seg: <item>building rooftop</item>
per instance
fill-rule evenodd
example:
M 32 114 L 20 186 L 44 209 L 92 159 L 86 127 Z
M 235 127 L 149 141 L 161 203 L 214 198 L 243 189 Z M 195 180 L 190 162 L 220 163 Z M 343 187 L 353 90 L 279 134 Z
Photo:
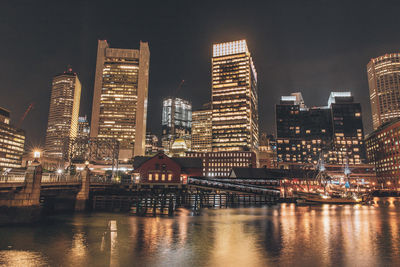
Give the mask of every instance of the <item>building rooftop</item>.
M 9 118 L 10 116 L 10 111 L 4 108 L 0 107 L 0 116 L 3 116 Z
M 230 176 L 231 178 L 252 179 L 275 179 L 298 178 L 310 178 L 314 177 L 317 173 L 317 171 L 313 171 L 307 170 L 308 171 L 297 169 L 279 169 L 257 168 L 232 168 Z
M 158 156 L 160 154 L 171 159 L 181 166 L 181 168 L 185 169 L 194 168 L 202 169 L 202 159 L 198 158 L 184 157 L 169 157 L 163 153 L 159 153 L 154 156 L 137 156 L 134 158 L 133 167 L 135 169 L 139 168 L 141 165 L 154 157 Z

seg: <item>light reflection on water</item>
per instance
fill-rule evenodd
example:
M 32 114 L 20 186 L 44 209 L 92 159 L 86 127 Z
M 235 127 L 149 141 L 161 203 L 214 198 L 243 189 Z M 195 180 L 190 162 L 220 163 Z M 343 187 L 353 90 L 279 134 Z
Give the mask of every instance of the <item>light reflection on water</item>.
M 293 204 L 283 204 L 276 207 L 203 210 L 201 216 L 192 216 L 188 210 L 181 210 L 175 217 L 133 217 L 122 214 L 100 213 L 57 216 L 44 223 L 30 227 L 0 227 L 0 265 L 13 266 L 162 266 L 319 266 L 400 266 L 400 207 L 390 204 L 379 206 L 297 206 Z M 112 220 L 117 221 L 117 230 L 111 233 L 107 227 Z

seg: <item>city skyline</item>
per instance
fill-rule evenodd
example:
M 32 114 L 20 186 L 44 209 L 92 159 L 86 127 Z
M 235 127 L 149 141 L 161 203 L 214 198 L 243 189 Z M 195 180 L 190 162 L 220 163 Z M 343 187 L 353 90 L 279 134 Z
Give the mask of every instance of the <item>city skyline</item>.
M 259 73 L 260 85 L 260 131 L 274 132 L 274 115 L 272 105 L 278 102 L 280 96 L 295 91 L 302 91 L 306 101 L 321 105 L 325 100 L 325 95 L 331 91 L 351 91 L 362 104 L 366 134 L 372 130 L 368 92 L 366 66 L 371 58 L 395 52 L 398 38 L 378 26 L 386 23 L 393 22 L 383 4 L 365 2 L 362 11 L 354 15 L 349 11 L 360 7 L 352 2 L 345 6 L 338 4 L 321 2 L 311 8 L 307 5 L 292 4 L 284 13 L 282 4 L 263 4 L 258 6 L 261 11 L 255 13 L 253 19 L 249 13 L 250 9 L 241 10 L 227 6 L 232 13 L 225 16 L 225 23 L 217 18 L 217 11 L 226 6 L 220 3 L 215 3 L 216 9 L 209 12 L 207 20 L 199 16 L 208 8 L 207 3 L 199 9 L 177 3 L 168 9 L 176 18 L 166 16 L 151 20 L 147 32 L 140 29 L 130 30 L 128 36 L 121 30 L 113 31 L 122 22 L 132 26 L 144 16 L 162 9 L 163 4 L 153 10 L 150 5 L 144 4 L 137 6 L 144 13 L 136 19 L 129 19 L 127 12 L 122 12 L 110 26 L 100 22 L 101 15 L 108 9 L 100 3 L 97 7 L 86 4 L 77 6 L 79 19 L 75 21 L 67 17 L 68 6 L 58 7 L 59 17 L 50 13 L 56 6 L 32 6 L 32 10 L 39 12 L 33 17 L 24 13 L 16 17 L 19 7 L 14 4 L 9 4 L 10 13 L 2 14 L 5 19 L 14 16 L 20 20 L 10 18 L 7 25 L 0 25 L 5 35 L 4 50 L 3 61 L 0 66 L 4 69 L 3 86 L 8 90 L 2 90 L 0 105 L 12 111 L 13 121 L 18 121 L 31 101 L 37 103 L 21 127 L 27 131 L 28 145 L 44 143 L 51 77 L 70 63 L 81 78 L 82 88 L 81 115 L 90 114 L 94 77 L 96 45 L 98 39 L 107 39 L 116 47 L 135 47 L 140 40 L 148 41 L 152 52 L 152 62 L 150 66 L 149 107 L 148 115 L 150 123 L 148 130 L 160 133 L 160 108 L 161 98 L 171 93 L 183 78 L 186 82 L 178 96 L 193 100 L 194 111 L 210 100 L 210 57 L 213 43 L 243 39 L 247 40 Z M 16 79 L 12 70 L 21 67 L 23 71 L 29 71 L 19 64 L 19 56 L 12 57 L 26 40 L 37 43 L 44 47 L 31 46 L 23 54 L 27 61 L 36 61 L 37 65 L 23 81 Z M 81 29 L 69 36 L 55 32 L 55 39 L 66 43 L 51 41 L 45 32 L 58 27 L 71 34 L 71 29 Z M 244 11 L 243 23 L 239 23 L 234 16 Z M 36 28 L 24 35 L 28 21 Z M 202 33 L 196 34 L 188 33 L 186 29 L 191 26 Z M 178 22 L 189 18 L 190 24 L 182 27 Z M 304 12 L 304 17 L 299 17 L 294 11 L 299 8 Z M 367 46 L 361 42 L 372 35 Z M 322 27 L 313 23 L 318 19 L 322 20 Z M 177 30 L 167 30 L 172 26 L 177 26 Z M 385 10 L 385 16 L 381 15 L 380 9 Z M 113 7 L 113 11 L 120 11 L 119 7 Z M 186 57 L 176 57 L 183 52 Z M 165 21 L 165 25 L 160 25 L 160 21 Z M 298 23 L 293 26 L 294 18 Z M 288 23 L 283 20 L 290 17 Z M 26 14 L 26 18 L 18 17 Z

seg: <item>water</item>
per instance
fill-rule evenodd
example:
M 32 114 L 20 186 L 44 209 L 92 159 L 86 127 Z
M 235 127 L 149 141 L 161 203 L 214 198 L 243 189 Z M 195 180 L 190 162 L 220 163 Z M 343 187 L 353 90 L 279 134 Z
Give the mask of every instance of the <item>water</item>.
M 388 206 L 296 206 L 292 204 L 283 204 L 275 207 L 203 210 L 201 216 L 193 216 L 188 210 L 181 210 L 173 217 L 135 217 L 124 214 L 100 213 L 55 216 L 38 225 L 27 227 L 0 227 L 0 265 L 11 266 L 184 266 L 243 266 L 247 267 L 254 266 L 400 266 L 400 208 L 392 204 Z M 111 225 L 114 231 L 109 231 Z

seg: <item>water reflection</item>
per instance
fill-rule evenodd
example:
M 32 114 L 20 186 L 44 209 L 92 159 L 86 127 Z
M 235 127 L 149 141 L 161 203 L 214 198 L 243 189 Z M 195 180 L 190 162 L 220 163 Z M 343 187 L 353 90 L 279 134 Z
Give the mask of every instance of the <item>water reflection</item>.
M 0 227 L 0 265 L 13 266 L 32 266 L 55 265 L 78 266 L 222 266 L 355 266 L 400 266 L 400 206 L 393 204 L 397 199 L 389 199 L 373 206 L 297 206 L 293 204 L 284 204 L 274 207 L 203 210 L 201 216 L 192 216 L 188 210 L 180 210 L 175 217 L 132 217 L 122 214 L 97 213 L 89 215 L 79 215 L 59 217 L 40 225 L 29 227 Z M 115 221 L 115 231 L 109 231 L 109 221 Z

